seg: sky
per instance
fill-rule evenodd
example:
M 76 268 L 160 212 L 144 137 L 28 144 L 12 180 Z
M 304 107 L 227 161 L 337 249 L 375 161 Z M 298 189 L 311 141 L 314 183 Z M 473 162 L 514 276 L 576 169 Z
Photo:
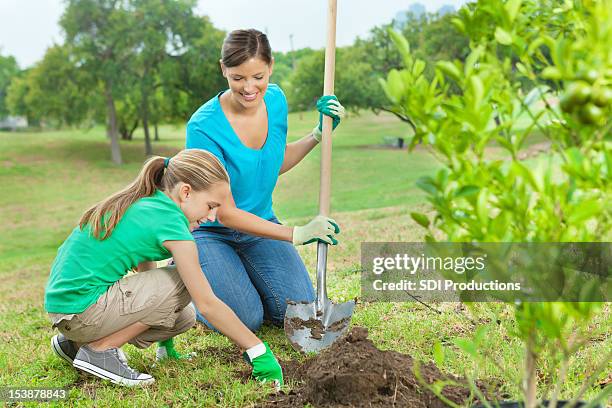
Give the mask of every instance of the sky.
M 291 35 L 294 49 L 306 47 L 321 48 L 325 46 L 327 0 L 198 0 L 197 14 L 209 16 L 215 26 L 228 31 L 239 28 L 254 28 L 267 32 L 273 51 L 291 51 Z M 42 58 L 47 48 L 53 44 L 64 42 L 58 22 L 64 8 L 64 2 L 60 0 L 0 0 L 0 54 L 14 56 L 22 69 L 28 67 Z M 351 44 L 357 36 L 365 37 L 372 27 L 389 22 L 398 12 L 406 10 L 417 1 L 399 0 L 338 0 L 337 44 L 341 46 Z M 433 12 L 446 3 L 458 8 L 466 0 L 421 0 L 429 12 Z

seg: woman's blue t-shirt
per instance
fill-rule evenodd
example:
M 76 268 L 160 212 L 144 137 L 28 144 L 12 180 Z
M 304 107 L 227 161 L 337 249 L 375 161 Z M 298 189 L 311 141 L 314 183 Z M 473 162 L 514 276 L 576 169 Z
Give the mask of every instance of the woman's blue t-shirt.
M 264 145 L 258 150 L 245 146 L 234 131 L 222 110 L 219 98 L 224 92 L 220 93 L 200 107 L 192 116 L 187 125 L 186 148 L 197 148 L 209 151 L 219 159 L 229 173 L 231 190 L 237 207 L 265 219 L 274 218 L 272 207 L 272 196 L 284 158 L 287 132 L 287 116 L 288 112 L 286 99 L 281 89 L 275 84 L 269 84 L 264 99 L 267 111 L 268 125 L 268 133 Z M 204 224 L 208 226 L 221 226 L 216 222 Z

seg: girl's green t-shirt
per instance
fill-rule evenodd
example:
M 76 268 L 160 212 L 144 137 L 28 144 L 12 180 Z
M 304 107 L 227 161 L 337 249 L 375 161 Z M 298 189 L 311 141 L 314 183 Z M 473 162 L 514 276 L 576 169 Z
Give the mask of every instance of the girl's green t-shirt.
M 109 237 L 102 241 L 92 236 L 90 227 L 86 226 L 82 231 L 77 226 L 60 248 L 52 266 L 45 292 L 45 309 L 50 313 L 81 313 L 96 301 L 107 289 L 140 263 L 146 261 L 160 261 L 172 256 L 163 246 L 163 242 L 176 240 L 193 241 L 188 220 L 178 206 L 162 191 L 157 190 L 152 196 L 141 198 L 128 208 Z

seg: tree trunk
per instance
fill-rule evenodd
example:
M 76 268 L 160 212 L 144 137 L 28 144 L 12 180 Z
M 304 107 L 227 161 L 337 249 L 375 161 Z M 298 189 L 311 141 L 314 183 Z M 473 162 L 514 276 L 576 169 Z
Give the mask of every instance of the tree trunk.
M 155 141 L 159 141 L 160 140 L 159 138 L 158 125 L 156 122 L 154 125 L 154 139 Z
M 140 120 L 136 119 L 132 127 L 129 131 L 128 136 L 129 136 L 129 140 L 133 140 L 133 134 L 137 128 Z
M 145 156 L 149 156 L 153 155 L 153 151 L 151 141 L 149 130 L 148 121 L 148 114 L 149 116 L 148 107 L 148 97 L 147 93 L 143 89 L 142 96 L 141 113 L 143 126 L 144 130 L 145 140 Z
M 526 354 L 525 359 L 525 377 L 524 381 L 525 407 L 528 408 L 537 408 L 537 395 L 536 397 L 537 385 L 536 360 L 537 358 L 535 348 L 535 335 L 536 337 L 535 327 L 531 327 L 525 350 Z
M 117 124 L 117 118 L 114 100 L 112 93 L 112 85 L 109 79 L 105 83 L 105 96 L 107 107 L 107 135 L 110 139 L 111 143 L 111 157 L 113 162 L 118 165 L 122 164 L 122 160 L 119 142 Z

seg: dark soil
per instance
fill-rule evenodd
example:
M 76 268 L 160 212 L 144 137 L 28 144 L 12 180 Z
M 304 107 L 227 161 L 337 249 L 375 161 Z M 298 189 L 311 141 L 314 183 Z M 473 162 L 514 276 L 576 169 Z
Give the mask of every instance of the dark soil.
M 292 336 L 294 331 L 295 330 L 299 330 L 305 328 L 310 328 L 310 337 L 318 340 L 322 338 L 322 335 L 325 329 L 323 324 L 321 320 L 314 319 L 312 318 L 306 321 L 296 317 L 287 320 L 286 328 L 286 332 L 288 336 Z
M 412 370 L 414 361 L 410 356 L 394 351 L 384 351 L 377 349 L 367 337 L 367 328 L 355 327 L 345 336 L 340 339 L 329 348 L 301 364 L 294 362 L 282 362 L 286 382 L 297 384 L 290 392 L 271 395 L 267 401 L 258 406 L 263 407 L 302 407 L 308 403 L 316 407 L 393 407 L 440 408 L 448 406 L 419 382 Z M 464 382 L 456 378 L 444 375 L 432 364 L 421 364 L 420 373 L 425 382 L 432 384 L 439 380 L 453 380 L 464 385 Z M 467 386 L 449 385 L 442 390 L 443 397 L 458 404 L 468 400 L 470 393 Z

